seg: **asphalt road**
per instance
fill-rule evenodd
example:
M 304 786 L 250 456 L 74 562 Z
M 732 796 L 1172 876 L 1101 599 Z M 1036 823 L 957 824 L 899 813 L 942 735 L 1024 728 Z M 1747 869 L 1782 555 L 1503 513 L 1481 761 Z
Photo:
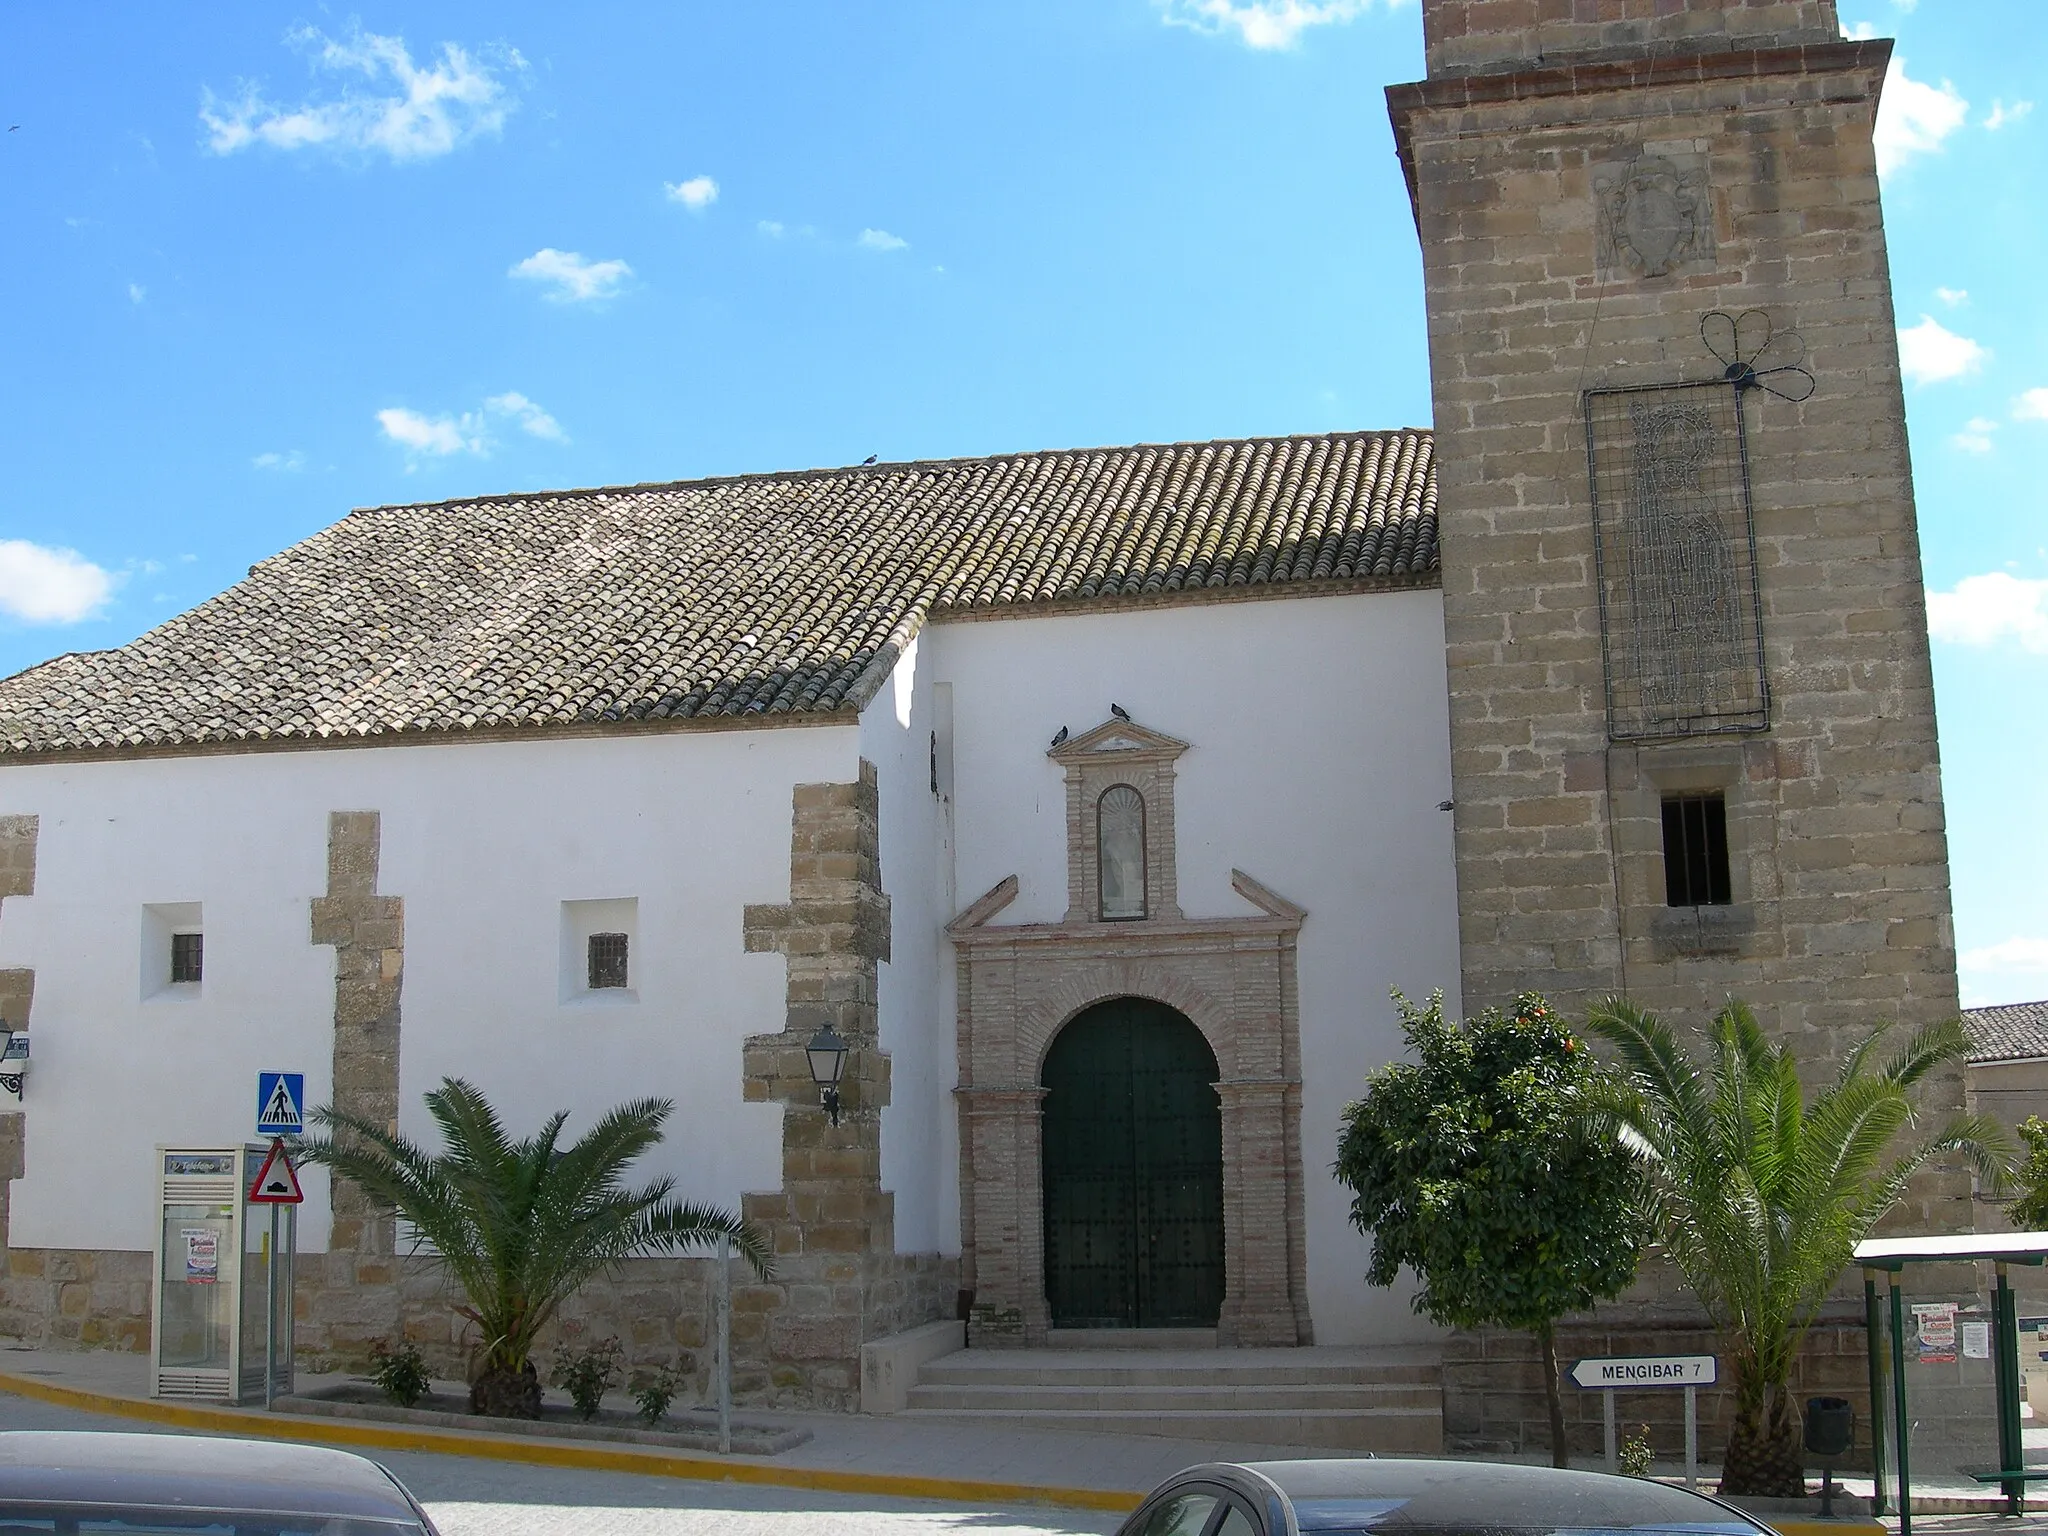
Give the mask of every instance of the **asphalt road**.
M 428 1509 L 444 1536 L 957 1536 L 1103 1536 L 1119 1523 L 1116 1515 L 1040 1508 L 1006 1509 L 744 1486 L 520 1465 L 418 1453 L 382 1452 L 373 1457 L 389 1467 Z M 90 1429 L 135 1432 L 149 1426 L 0 1394 L 0 1429 Z

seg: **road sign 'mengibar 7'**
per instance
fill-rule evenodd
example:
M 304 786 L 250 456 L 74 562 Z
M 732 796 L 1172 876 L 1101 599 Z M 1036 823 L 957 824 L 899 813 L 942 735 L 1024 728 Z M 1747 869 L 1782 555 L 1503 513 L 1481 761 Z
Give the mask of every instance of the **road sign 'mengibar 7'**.
M 1688 1356 L 1596 1358 L 1577 1361 L 1569 1373 L 1575 1384 L 1583 1388 L 1612 1390 L 1636 1388 L 1677 1387 L 1712 1385 L 1717 1381 L 1717 1358 L 1709 1354 Z

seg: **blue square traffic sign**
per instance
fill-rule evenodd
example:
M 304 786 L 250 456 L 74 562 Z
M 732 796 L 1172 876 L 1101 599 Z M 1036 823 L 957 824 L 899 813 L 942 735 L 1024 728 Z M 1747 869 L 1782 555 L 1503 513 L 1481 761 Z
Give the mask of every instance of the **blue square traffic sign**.
M 263 1071 L 258 1074 L 258 1111 L 255 1133 L 260 1136 L 297 1136 L 303 1134 L 305 1127 L 304 1073 Z

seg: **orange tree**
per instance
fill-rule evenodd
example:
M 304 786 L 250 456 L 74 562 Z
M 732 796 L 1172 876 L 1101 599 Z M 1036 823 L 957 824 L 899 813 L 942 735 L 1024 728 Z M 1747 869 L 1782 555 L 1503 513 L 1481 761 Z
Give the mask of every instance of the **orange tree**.
M 1365 1094 L 1345 1111 L 1335 1173 L 1353 1193 L 1351 1220 L 1374 1239 L 1368 1282 L 1388 1287 L 1406 1265 L 1421 1282 L 1413 1306 L 1437 1323 L 1460 1328 L 1503 1327 L 1533 1332 L 1542 1354 L 1553 1463 L 1568 1464 L 1554 1335 L 1558 1318 L 1619 1294 L 1634 1278 L 1644 1230 L 1639 1214 L 1641 1182 L 1628 1153 L 1586 1119 L 1580 1097 L 1596 1070 L 1585 1047 L 1540 995 L 1523 993 L 1510 1011 L 1489 1010 L 1461 1024 L 1444 1018 L 1441 993 L 1419 1010 L 1396 991 L 1406 1040 L 1416 1059 L 1389 1064 L 1368 1076 Z

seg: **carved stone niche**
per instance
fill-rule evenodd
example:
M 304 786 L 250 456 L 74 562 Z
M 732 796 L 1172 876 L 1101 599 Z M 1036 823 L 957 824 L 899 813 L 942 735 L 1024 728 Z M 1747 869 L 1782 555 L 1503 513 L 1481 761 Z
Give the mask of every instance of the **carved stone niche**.
M 1042 1345 L 1052 1326 L 1046 1295 L 1041 1141 L 1042 1066 L 1054 1039 L 1066 1024 L 1097 1003 L 1120 997 L 1148 998 L 1177 1010 L 1201 1031 L 1218 1061 L 1222 1137 L 1225 1276 L 1217 1341 L 1242 1346 L 1312 1343 L 1306 1281 L 1296 949 L 1305 911 L 1237 869 L 1231 886 L 1251 909 L 1241 915 L 1189 919 L 1178 907 L 1174 860 L 1173 770 L 1187 744 L 1119 718 L 1064 743 L 1050 754 L 1068 774 L 1069 909 L 1057 923 L 998 925 L 994 921 L 1019 892 L 1013 874 L 966 908 L 946 927 L 956 954 L 964 1288 L 971 1294 L 971 1342 L 980 1345 Z M 1127 785 L 1143 795 L 1147 904 L 1142 918 L 1106 921 L 1100 916 L 1098 811 L 1105 792 Z
M 1068 907 L 1065 920 L 1069 923 L 1105 919 L 1101 885 L 1103 851 L 1101 839 L 1104 797 L 1122 785 L 1137 791 L 1142 805 L 1145 918 L 1178 918 L 1174 797 L 1175 763 L 1189 744 L 1122 719 L 1113 719 L 1048 751 L 1048 756 L 1065 770 L 1067 797 Z

